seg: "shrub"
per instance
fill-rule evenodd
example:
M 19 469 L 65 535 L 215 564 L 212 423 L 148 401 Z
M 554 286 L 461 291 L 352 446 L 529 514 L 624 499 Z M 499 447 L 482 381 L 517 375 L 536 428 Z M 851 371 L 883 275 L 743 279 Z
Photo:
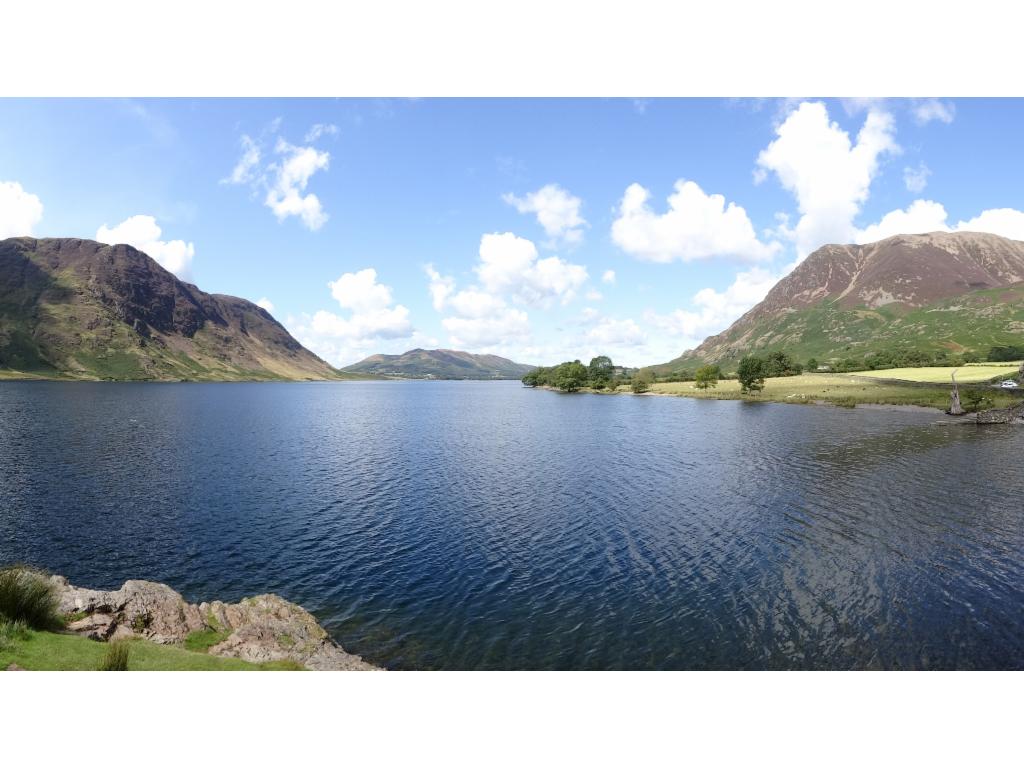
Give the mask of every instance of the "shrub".
M 27 627 L 38 630 L 56 630 L 63 627 L 63 622 L 58 609 L 58 601 L 53 584 L 49 582 L 44 573 L 25 567 L 14 566 L 0 570 L 0 617 L 12 622 L 23 622 Z
M 716 388 L 721 375 L 721 371 L 719 365 L 705 365 L 697 369 L 695 376 L 696 385 L 699 389 Z
M 130 642 L 126 639 L 122 639 L 110 643 L 103 660 L 99 667 L 99 671 L 127 671 L 130 651 Z
M 646 393 L 649 389 L 650 385 L 654 380 L 653 374 L 650 370 L 645 368 L 638 371 L 633 377 L 631 383 L 631 389 L 633 393 L 638 394 Z

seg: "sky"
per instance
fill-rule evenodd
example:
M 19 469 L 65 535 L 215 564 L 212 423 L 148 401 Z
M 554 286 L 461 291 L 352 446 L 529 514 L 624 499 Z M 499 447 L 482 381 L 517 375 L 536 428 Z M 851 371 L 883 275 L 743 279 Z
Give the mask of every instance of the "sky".
M 898 233 L 968 229 L 1024 240 L 1024 99 L 846 99 L 0 99 L 0 236 L 77 237 L 134 245 L 203 291 L 241 296 L 261 304 L 309 348 L 336 366 L 351 364 L 371 354 L 440 347 L 501 354 L 519 362 L 544 365 L 607 354 L 619 365 L 663 363 L 727 327 L 812 251 L 827 243 L 870 242 Z

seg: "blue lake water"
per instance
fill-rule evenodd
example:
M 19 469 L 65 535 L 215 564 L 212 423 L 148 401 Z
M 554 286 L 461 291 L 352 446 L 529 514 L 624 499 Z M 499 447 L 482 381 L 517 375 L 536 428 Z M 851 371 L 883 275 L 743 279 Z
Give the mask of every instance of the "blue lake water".
M 312 610 L 344 648 L 392 669 L 833 669 L 1024 668 L 1024 428 L 939 426 L 936 412 L 847 409 L 649 397 L 572 395 L 525 389 L 515 382 L 401 382 L 213 384 L 147 384 L 0 382 L 0 563 L 29 562 L 62 574 L 78 585 L 112 589 L 131 577 L 167 582 L 193 601 L 275 592 Z

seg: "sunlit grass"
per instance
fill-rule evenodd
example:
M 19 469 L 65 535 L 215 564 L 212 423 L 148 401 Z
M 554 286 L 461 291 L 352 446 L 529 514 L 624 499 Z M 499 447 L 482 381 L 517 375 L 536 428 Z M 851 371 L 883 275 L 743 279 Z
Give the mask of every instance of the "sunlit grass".
M 120 665 L 122 655 L 126 655 L 126 666 L 129 671 L 230 671 L 255 670 L 301 670 L 302 666 L 293 661 L 285 660 L 255 664 L 239 659 L 192 652 L 178 646 L 157 644 L 140 638 L 122 640 L 124 650 L 113 652 L 119 655 L 118 659 L 107 659 L 115 644 L 95 641 L 82 636 L 21 629 L 17 632 L 11 632 L 0 647 L 0 670 L 13 663 L 26 670 L 98 670 L 114 660 Z
M 763 390 L 758 394 L 743 395 L 737 380 L 721 380 L 716 388 L 701 390 L 692 382 L 659 382 L 651 386 L 651 393 L 665 394 L 707 399 L 746 399 L 754 401 L 766 401 L 796 403 L 811 403 L 820 402 L 848 406 L 862 404 L 912 405 L 945 409 L 950 405 L 949 387 L 876 380 L 856 374 L 803 374 L 798 376 L 767 379 Z M 988 393 L 995 407 L 1003 407 L 1019 402 L 1019 398 L 992 388 Z
M 1011 377 L 1019 371 L 1019 363 L 992 364 L 976 364 L 957 367 L 937 367 L 903 368 L 857 372 L 857 376 L 880 379 L 887 379 L 931 383 L 950 383 L 952 372 L 956 371 L 957 383 L 974 383 L 985 382 L 998 377 Z

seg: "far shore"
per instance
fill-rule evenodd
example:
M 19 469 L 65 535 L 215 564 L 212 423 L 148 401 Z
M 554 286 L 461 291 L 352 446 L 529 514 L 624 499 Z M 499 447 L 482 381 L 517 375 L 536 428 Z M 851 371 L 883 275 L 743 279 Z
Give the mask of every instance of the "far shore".
M 741 400 L 749 402 L 770 402 L 803 405 L 821 405 L 852 408 L 856 406 L 885 409 L 925 409 L 945 413 L 950 404 L 950 390 L 948 386 L 859 377 L 855 374 L 834 374 L 814 373 L 795 376 L 765 379 L 764 387 L 760 392 L 743 394 L 736 379 L 722 379 L 714 388 L 700 389 L 692 382 L 655 382 L 645 393 L 633 393 L 627 385 L 621 384 L 612 390 L 579 389 L 580 393 L 604 395 L 626 395 L 687 397 L 697 399 L 728 400 Z M 1021 403 L 1021 398 L 993 388 L 986 388 L 986 394 L 990 401 L 985 407 L 992 409 L 1007 408 Z M 555 387 L 541 386 L 537 388 L 559 391 Z

